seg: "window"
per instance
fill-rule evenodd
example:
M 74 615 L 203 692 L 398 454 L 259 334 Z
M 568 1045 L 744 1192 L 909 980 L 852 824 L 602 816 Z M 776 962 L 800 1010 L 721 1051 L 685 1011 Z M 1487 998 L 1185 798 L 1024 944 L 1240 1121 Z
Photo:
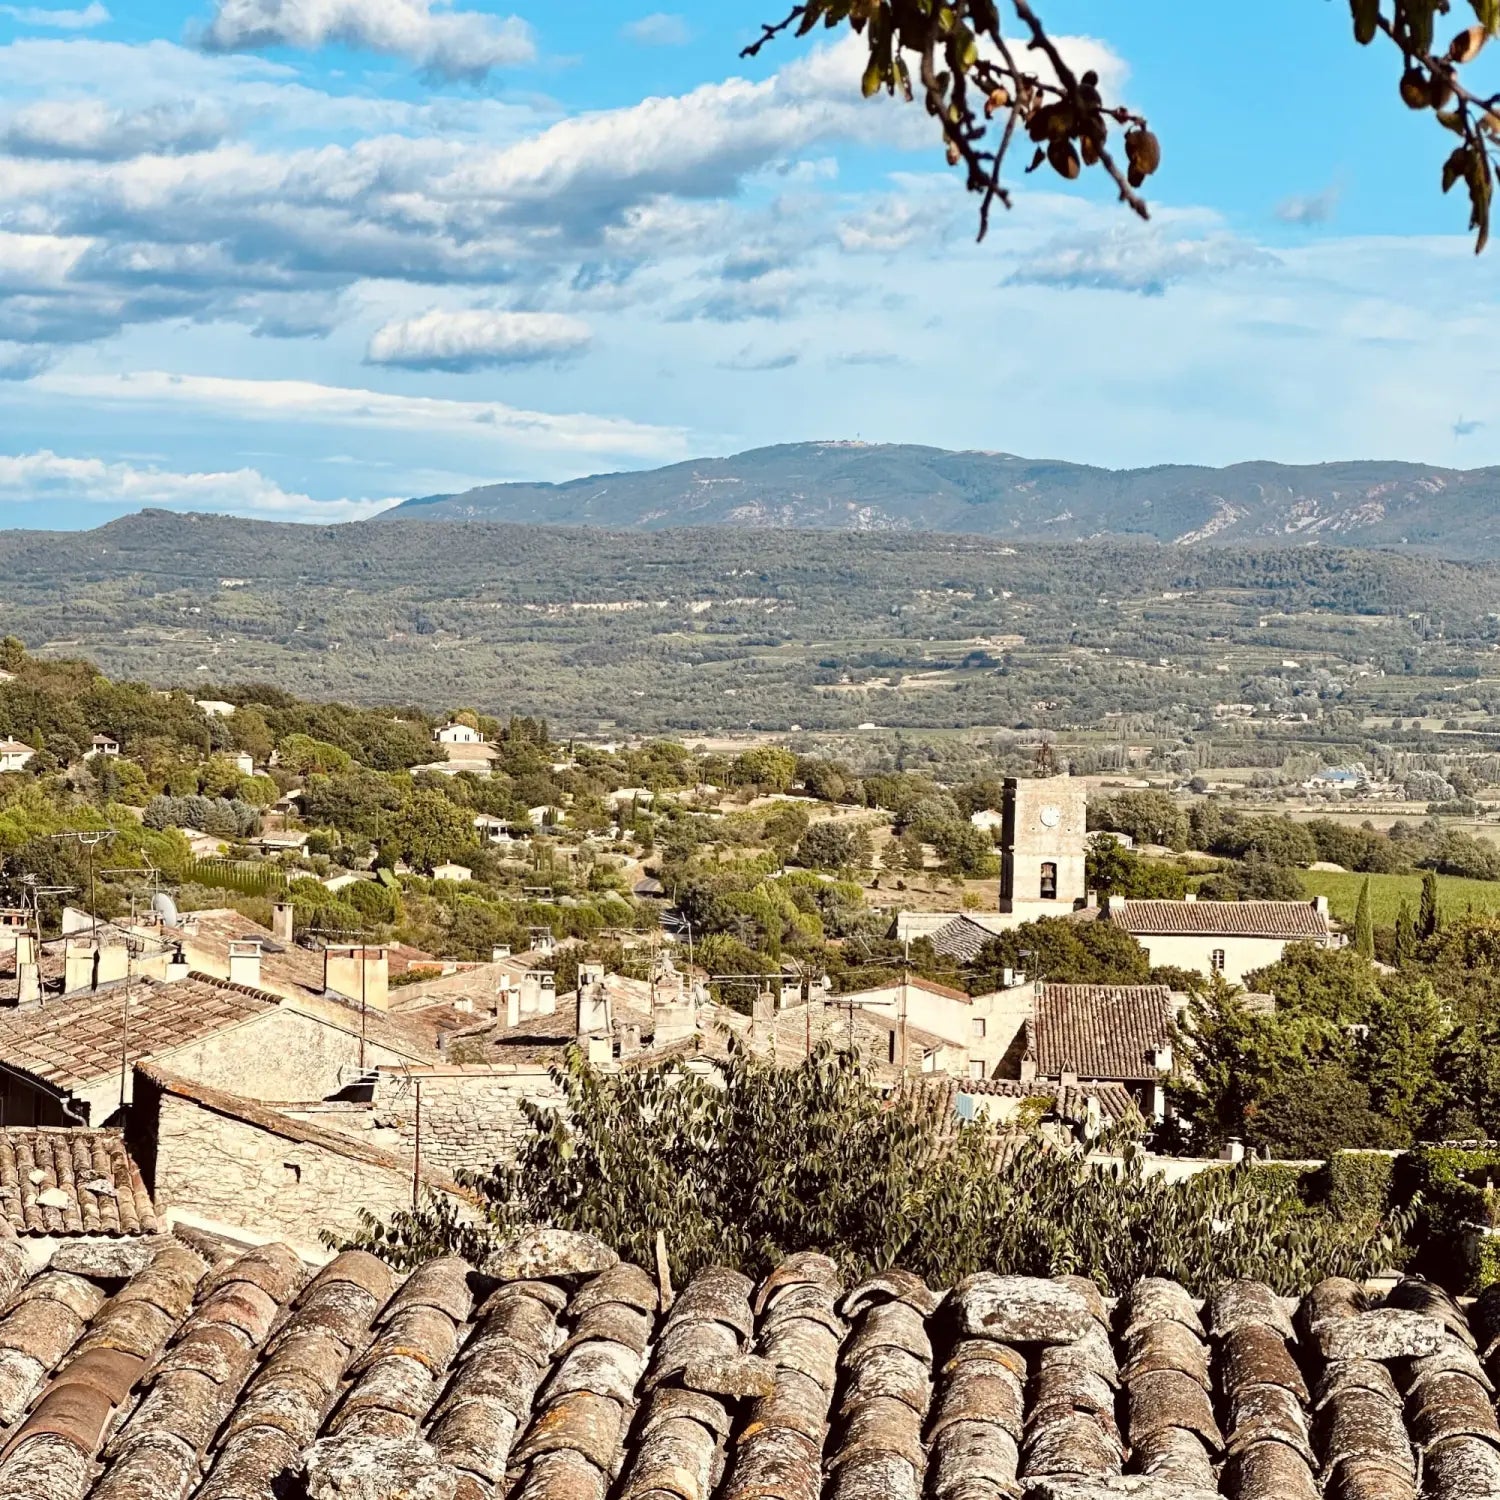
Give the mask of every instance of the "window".
M 969 1063 L 969 1076 L 971 1080 L 982 1081 L 986 1076 L 986 1069 L 984 1061 L 980 1059 L 971 1059 Z
M 983 1039 L 986 1034 L 986 1021 L 982 1018 L 973 1018 L 971 1021 L 971 1036 L 977 1039 Z
M 288 1184 L 295 1184 L 300 1182 L 301 1176 L 301 1170 L 300 1165 L 288 1162 L 284 1162 L 284 1170 Z
M 1058 872 L 1056 862 L 1043 862 L 1040 869 L 1040 900 L 1057 900 L 1058 882 Z
M 1210 964 L 1212 972 L 1218 974 L 1224 972 L 1226 967 L 1226 951 L 1221 949 L 1214 949 L 1211 954 Z

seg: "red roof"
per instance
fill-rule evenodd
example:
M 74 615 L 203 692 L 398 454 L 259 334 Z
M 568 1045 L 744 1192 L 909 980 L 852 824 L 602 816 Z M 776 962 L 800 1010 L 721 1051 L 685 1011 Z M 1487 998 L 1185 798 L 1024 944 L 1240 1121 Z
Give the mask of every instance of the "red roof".
M 1236 936 L 1288 940 L 1325 940 L 1330 933 L 1327 918 L 1312 901 L 1224 901 L 1112 900 L 1103 917 L 1135 936 Z
M 1153 1055 L 1170 1044 L 1173 1020 L 1172 998 L 1167 986 L 1049 985 L 1039 986 L 1031 1028 L 1032 1046 L 1039 1076 L 1056 1079 L 1069 1072 L 1083 1079 L 1150 1081 L 1161 1076 Z

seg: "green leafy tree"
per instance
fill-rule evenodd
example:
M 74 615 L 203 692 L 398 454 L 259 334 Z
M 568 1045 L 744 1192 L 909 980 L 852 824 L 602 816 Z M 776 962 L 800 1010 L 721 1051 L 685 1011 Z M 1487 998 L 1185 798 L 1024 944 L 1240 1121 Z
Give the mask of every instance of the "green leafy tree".
M 1024 923 L 987 941 L 976 956 L 968 982 L 973 992 L 980 993 L 1000 987 L 1003 969 L 1024 972 L 1033 978 L 1059 983 L 1140 985 L 1149 982 L 1149 962 L 1146 952 L 1130 934 L 1108 922 L 1077 923 L 1060 918 L 1043 918 L 1034 922 Z
M 1365 959 L 1373 961 L 1375 954 L 1375 945 L 1369 880 L 1367 877 L 1361 886 L 1356 907 L 1354 927 L 1354 946 L 1357 953 Z
M 871 838 L 865 827 L 842 820 L 823 820 L 811 825 L 797 846 L 796 855 L 797 862 L 807 868 L 829 870 L 862 869 L 868 866 L 872 857 Z
M 786 793 L 794 784 L 797 768 L 797 757 L 790 752 L 774 746 L 758 746 L 739 754 L 733 764 L 733 778 L 736 785 L 751 787 L 763 793 Z
M 440 792 L 417 788 L 400 806 L 389 834 L 389 844 L 415 869 L 429 869 L 452 858 L 463 850 L 473 839 L 472 825 L 465 813 Z

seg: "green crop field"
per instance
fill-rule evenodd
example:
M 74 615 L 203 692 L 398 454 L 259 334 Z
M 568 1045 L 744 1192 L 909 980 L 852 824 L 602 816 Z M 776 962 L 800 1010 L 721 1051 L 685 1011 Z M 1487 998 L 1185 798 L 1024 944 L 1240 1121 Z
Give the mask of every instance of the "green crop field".
M 1393 927 L 1401 903 L 1405 900 L 1414 916 L 1420 905 L 1421 874 L 1385 875 L 1305 871 L 1300 875 L 1308 896 L 1328 896 L 1333 916 L 1352 924 L 1361 887 L 1367 878 L 1370 883 L 1373 922 L 1378 927 Z M 1438 876 L 1440 909 L 1446 918 L 1455 918 L 1464 914 L 1471 905 L 1476 912 L 1500 912 L 1500 882 L 1444 876 Z

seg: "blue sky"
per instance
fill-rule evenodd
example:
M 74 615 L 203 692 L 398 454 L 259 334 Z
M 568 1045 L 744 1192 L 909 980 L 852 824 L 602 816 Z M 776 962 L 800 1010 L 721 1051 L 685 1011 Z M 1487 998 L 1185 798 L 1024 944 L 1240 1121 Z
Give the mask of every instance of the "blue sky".
M 807 438 L 914 441 L 1108 464 L 1401 457 L 1465 467 L 1499 462 L 1500 247 L 1475 261 L 1461 203 L 1437 192 L 1443 133 L 1400 106 L 1391 56 L 1354 47 L 1344 0 L 1289 0 L 1185 9 L 1179 0 L 1047 0 L 1048 24 L 1159 130 L 1165 152 L 1150 226 L 1134 222 L 1098 187 L 1028 177 L 982 247 L 974 244 L 975 216 L 918 110 L 859 98 L 857 56 L 822 36 L 780 42 L 748 64 L 737 53 L 774 6 L 701 0 L 664 11 L 606 0 L 508 6 L 465 0 L 68 0 L 67 6 L 0 3 L 0 525 L 87 526 L 147 505 L 299 520 L 351 520 L 404 497 L 508 479 L 557 479 Z

